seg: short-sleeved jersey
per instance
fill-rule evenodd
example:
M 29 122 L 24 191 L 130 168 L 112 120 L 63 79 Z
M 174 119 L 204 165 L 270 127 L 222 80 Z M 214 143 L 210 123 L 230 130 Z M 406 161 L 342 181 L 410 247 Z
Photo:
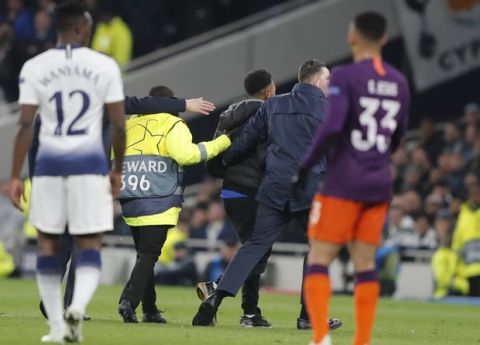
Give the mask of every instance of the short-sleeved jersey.
M 356 201 L 375 202 L 382 202 L 390 199 L 392 186 L 391 167 L 391 154 L 399 144 L 407 125 L 410 97 L 406 80 L 399 71 L 377 58 L 341 66 L 332 72 L 330 84 L 329 101 L 325 122 L 316 135 L 314 143 L 305 160 L 303 166 L 309 168 L 327 148 L 330 144 L 334 144 L 330 151 L 326 178 L 321 190 L 322 194 Z
M 102 123 L 104 104 L 124 101 L 123 84 L 119 67 L 113 59 L 85 47 L 69 46 L 51 49 L 27 61 L 24 65 L 20 74 L 20 93 L 19 104 L 24 105 L 37 105 L 42 124 L 39 136 L 39 147 L 33 176 L 61 176 L 87 174 L 108 174 L 108 162 L 102 142 Z

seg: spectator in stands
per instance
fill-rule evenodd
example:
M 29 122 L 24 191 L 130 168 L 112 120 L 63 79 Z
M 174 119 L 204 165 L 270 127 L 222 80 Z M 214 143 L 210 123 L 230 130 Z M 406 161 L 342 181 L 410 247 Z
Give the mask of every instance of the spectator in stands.
M 209 203 L 213 200 L 217 200 L 219 196 L 219 186 L 214 179 L 213 179 L 209 177 L 205 178 L 197 195 L 197 200 L 200 202 L 204 202 Z
M 404 237 L 399 244 L 401 248 L 418 249 L 435 249 L 437 246 L 437 241 L 435 232 L 432 227 L 428 217 L 424 212 L 415 216 L 415 223 L 414 232 Z
M 187 219 L 185 219 L 185 211 L 182 211 L 179 221 L 176 227 L 170 229 L 166 240 L 164 245 L 158 262 L 160 265 L 167 266 L 171 264 L 175 261 L 176 254 L 175 253 L 175 246 L 177 243 L 184 242 L 189 239 L 189 224 Z
M 4 278 L 7 277 L 13 273 L 15 269 L 15 266 L 13 258 L 6 250 L 1 240 L 0 241 L 0 278 Z
M 469 282 L 469 292 L 470 296 L 480 297 L 480 185 L 473 185 L 469 191 L 469 199 L 462 205 L 453 236 L 452 248 L 464 263 L 465 275 Z
M 400 252 L 398 247 L 393 245 L 388 245 L 384 244 L 378 248 L 375 259 L 376 263 L 376 268 L 378 275 L 380 286 L 380 296 L 392 296 L 396 289 L 396 282 L 400 265 Z
M 21 259 L 21 250 L 23 243 L 23 236 L 21 231 L 23 227 L 25 219 L 23 215 L 14 207 L 9 200 L 8 193 L 8 183 L 6 182 L 0 181 L 0 246 L 1 244 L 0 253 L 0 261 L 3 259 L 4 268 L 12 266 L 8 263 L 12 258 L 14 266 L 19 266 Z
M 456 252 L 451 247 L 452 241 L 453 223 L 452 214 L 447 210 L 441 210 L 438 214 L 435 224 L 436 233 L 439 240 L 439 247 L 432 257 L 432 268 L 434 273 L 435 285 L 434 298 L 439 299 L 451 295 L 464 295 L 468 294 L 468 282 L 464 274 L 463 265 Z
M 463 120 L 466 126 L 470 126 L 477 127 L 479 123 L 480 119 L 480 107 L 477 103 L 471 102 L 467 104 L 466 104 L 464 108 Z
M 37 0 L 37 6 L 39 10 L 41 10 L 45 11 L 50 15 L 52 15 L 54 13 L 55 7 L 56 5 L 54 0 Z M 91 14 L 90 10 L 89 11 Z
M 14 102 L 18 97 L 18 74 L 21 62 L 16 61 L 20 59 L 17 55 L 17 51 L 14 47 L 14 32 L 11 24 L 7 22 L 0 22 L 0 100 L 1 101 L 3 97 L 7 102 Z
M 418 169 L 420 174 L 419 181 L 419 191 L 423 199 L 427 196 L 430 191 L 429 178 L 429 174 L 432 168 L 432 165 L 430 161 L 426 151 L 420 147 L 416 147 L 411 153 L 410 157 L 411 165 Z
M 126 67 L 131 58 L 132 52 L 132 38 L 130 30 L 128 26 L 116 12 L 116 6 L 109 1 L 105 0 L 99 3 L 99 22 L 93 36 L 92 45 L 92 49 L 107 54 L 116 60 L 122 70 L 125 70 Z
M 35 13 L 34 22 L 34 32 L 32 36 L 18 43 L 21 45 L 23 57 L 26 60 L 42 52 L 55 46 L 56 40 L 55 30 L 52 25 L 52 18 L 46 10 L 40 10 Z
M 430 223 L 433 224 L 437 216 L 438 211 L 441 209 L 442 205 L 442 198 L 437 194 L 432 193 L 426 198 L 425 203 L 425 213 Z
M 413 190 L 420 191 L 422 172 L 417 166 L 413 165 L 409 165 L 405 170 L 403 174 L 403 181 L 402 185 L 401 190 Z
M 394 200 L 391 204 L 389 211 L 387 220 L 387 224 L 384 237 L 384 245 L 389 246 L 396 246 L 398 247 L 405 237 L 413 233 L 414 226 L 414 222 L 411 216 L 405 213 L 402 203 L 398 200 Z
M 217 200 L 210 203 L 207 214 L 208 222 L 206 229 L 206 237 L 209 248 L 215 248 L 217 240 L 229 241 L 227 240 L 238 240 L 237 235 L 232 225 L 226 217 L 223 205 Z
M 220 255 L 214 258 L 207 266 L 203 275 L 205 281 L 217 281 L 233 258 L 237 252 L 240 245 L 239 241 L 235 239 L 229 239 L 229 240 L 221 242 L 220 247 Z
M 435 127 L 435 123 L 429 118 L 423 118 L 420 123 L 419 131 L 419 135 L 418 146 L 425 150 L 431 162 L 436 162 L 437 158 L 441 151 L 443 146 L 443 140 L 441 136 L 436 131 Z
M 463 181 L 465 177 L 466 172 L 465 167 L 465 163 L 462 152 L 454 152 L 448 156 L 448 172 L 445 178 L 445 180 L 448 184 L 453 195 L 461 195 L 463 190 Z
M 463 152 L 464 147 L 464 143 L 462 137 L 459 126 L 454 122 L 447 122 L 444 126 L 443 136 L 444 144 L 443 148 L 443 152 L 448 154 L 459 153 Z
M 208 222 L 207 212 L 208 208 L 208 203 L 204 202 L 199 202 L 192 211 L 190 222 L 190 227 L 189 231 L 190 235 L 190 238 L 195 239 L 207 239 L 206 229 Z
M 0 17 L 0 23 L 8 22 L 12 24 L 14 32 L 16 39 L 22 40 L 32 38 L 34 30 L 33 23 L 33 15 L 30 9 L 26 7 L 23 0 L 7 0 L 6 14 L 1 16 Z
M 198 279 L 196 265 L 194 259 L 189 250 L 185 241 L 179 241 L 174 246 L 174 255 L 173 262 L 166 265 L 157 265 L 155 269 L 155 277 L 154 279 L 156 284 L 182 286 L 194 286 Z
M 418 192 L 412 189 L 411 189 L 404 191 L 402 195 L 402 201 L 403 207 L 406 213 L 410 215 L 414 215 L 419 213 L 422 211 L 423 207 L 422 201 L 420 196 Z
M 407 153 L 404 147 L 400 147 L 392 156 L 392 171 L 394 178 L 393 189 L 395 193 L 401 192 L 403 187 L 403 175 L 406 168 L 409 162 L 409 158 Z
M 478 139 L 479 139 L 477 125 L 468 125 L 465 130 L 464 138 L 465 146 L 463 152 L 464 159 L 468 167 L 471 163 L 475 157 L 475 145 Z
M 452 198 L 452 194 L 449 185 L 445 182 L 444 178 L 437 183 L 433 186 L 432 193 L 436 193 L 441 196 L 444 204 L 449 204 Z

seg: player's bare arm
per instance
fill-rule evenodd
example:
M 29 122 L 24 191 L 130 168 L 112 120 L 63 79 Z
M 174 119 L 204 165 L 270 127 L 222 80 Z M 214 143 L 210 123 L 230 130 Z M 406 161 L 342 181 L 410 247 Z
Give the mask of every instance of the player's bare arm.
M 36 105 L 21 105 L 21 114 L 18 126 L 18 131 L 15 138 L 14 147 L 13 160 L 9 193 L 10 199 L 15 207 L 21 210 L 20 203 L 20 199 L 23 194 L 24 188 L 23 183 L 20 176 L 24 160 L 31 145 L 33 138 L 33 124 L 38 106 Z
M 121 180 L 122 165 L 124 157 L 125 147 L 125 130 L 124 101 L 106 104 L 106 107 L 110 122 L 110 135 L 111 145 L 113 149 L 115 158 L 110 177 L 113 197 L 115 198 L 118 194 L 120 190 Z

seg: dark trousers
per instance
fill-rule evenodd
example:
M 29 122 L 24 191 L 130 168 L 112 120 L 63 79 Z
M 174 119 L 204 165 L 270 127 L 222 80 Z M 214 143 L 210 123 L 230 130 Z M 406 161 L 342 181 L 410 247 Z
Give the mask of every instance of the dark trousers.
M 167 231 L 172 226 L 161 225 L 157 226 L 148 226 L 130 227 L 137 252 L 136 262 L 129 279 L 125 286 L 119 301 L 127 300 L 135 310 L 141 301 L 142 307 L 144 313 L 153 313 L 157 311 L 156 304 L 156 296 L 154 280 L 154 266 L 160 254 L 167 237 Z
M 60 252 L 62 263 L 62 279 L 66 272 L 68 263 L 70 260 L 70 264 L 67 279 L 64 297 L 64 308 L 67 308 L 71 304 L 73 297 L 75 280 L 76 258 L 76 254 L 73 236 L 69 234 L 64 234 L 60 240 Z
M 256 219 L 258 203 L 254 198 L 247 197 L 245 198 L 224 199 L 224 206 L 228 216 L 235 228 L 242 244 L 244 244 L 252 237 Z M 266 268 L 268 259 L 271 252 L 271 246 L 270 248 L 254 267 L 243 285 L 242 292 L 242 309 L 244 310 L 244 314 L 250 314 L 261 313 L 258 306 L 260 283 L 260 277 L 264 272 Z
M 468 278 L 469 284 L 469 296 L 478 297 L 480 297 L 480 276 L 476 276 Z
M 256 266 L 269 251 L 283 229 L 292 221 L 298 222 L 300 231 L 306 232 L 308 222 L 309 210 L 304 210 L 297 212 L 291 212 L 287 210 L 278 210 L 259 202 L 257 210 L 257 216 L 256 221 L 252 235 L 239 250 L 223 274 L 218 286 L 216 290 L 221 290 L 234 297 L 239 289 L 246 281 Z M 304 273 L 306 267 L 304 259 Z

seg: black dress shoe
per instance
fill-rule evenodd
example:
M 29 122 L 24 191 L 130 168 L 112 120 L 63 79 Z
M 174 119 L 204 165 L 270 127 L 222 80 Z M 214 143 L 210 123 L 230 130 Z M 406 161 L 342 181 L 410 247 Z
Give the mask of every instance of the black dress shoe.
M 240 319 L 240 326 L 243 327 L 250 328 L 254 327 L 261 328 L 272 328 L 272 327 L 271 323 L 266 320 L 262 315 L 257 313 L 250 317 L 246 315 L 243 315 Z
M 297 321 L 297 329 L 300 330 L 309 330 L 311 329 L 311 325 L 310 320 L 309 320 L 298 318 Z M 343 324 L 341 320 L 339 319 L 333 318 L 328 320 L 328 327 L 330 331 L 336 330 L 336 329 L 340 328 Z
M 309 330 L 311 329 L 311 325 L 310 320 L 298 318 L 297 321 L 297 329 L 300 330 Z
M 127 300 L 123 300 L 120 304 L 118 310 L 119 313 L 122 317 L 125 323 L 138 323 L 138 320 L 136 314 L 131 305 Z
M 214 282 L 201 282 L 196 285 L 196 289 L 197 295 L 202 302 L 215 292 L 216 286 L 217 284 Z
M 167 322 L 167 320 L 163 317 L 159 311 L 157 311 L 153 313 L 144 313 L 143 315 L 142 322 L 145 323 L 155 323 L 166 324 Z
M 336 318 L 333 318 L 328 320 L 328 326 L 330 331 L 336 330 L 336 329 L 340 328 L 343 324 L 341 320 Z
M 216 293 L 211 294 L 204 302 L 202 302 L 197 313 L 194 317 L 192 321 L 192 326 L 210 326 L 215 324 L 215 318 L 217 309 L 221 302 L 221 300 Z
M 90 321 L 91 319 L 91 318 L 88 314 L 84 314 L 83 319 L 85 321 Z

